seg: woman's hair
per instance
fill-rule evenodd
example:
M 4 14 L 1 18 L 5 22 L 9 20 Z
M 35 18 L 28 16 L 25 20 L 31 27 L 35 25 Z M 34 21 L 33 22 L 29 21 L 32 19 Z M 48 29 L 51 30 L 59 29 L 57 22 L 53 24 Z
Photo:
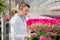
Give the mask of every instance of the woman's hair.
M 25 7 L 26 5 L 29 9 L 30 7 L 31 6 L 25 3 L 24 3 L 19 5 L 19 9 Z

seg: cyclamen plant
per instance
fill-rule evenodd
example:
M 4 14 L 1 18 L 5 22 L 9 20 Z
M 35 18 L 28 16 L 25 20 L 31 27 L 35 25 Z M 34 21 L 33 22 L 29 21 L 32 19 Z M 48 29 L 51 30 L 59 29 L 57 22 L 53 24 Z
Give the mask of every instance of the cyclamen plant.
M 51 18 L 53 19 L 30 19 L 27 21 L 27 25 L 28 31 L 32 31 L 32 34 L 34 31 L 37 35 L 37 37 L 35 38 L 31 38 L 28 40 L 56 40 L 57 34 L 59 34 L 60 32 L 59 33 L 60 27 L 60 18 L 54 19 L 56 18 Z
M 49 27 L 49 25 L 44 25 L 38 24 L 34 24 L 30 26 L 29 29 L 29 30 L 33 31 L 32 30 L 37 34 L 37 37 L 35 38 L 31 38 L 28 40 L 51 40 L 56 39 L 54 38 L 52 39 L 52 35 L 54 37 L 54 32 L 55 33 L 57 32 L 55 31 L 59 28 L 58 27 L 57 25 L 53 25 L 52 27 Z M 56 35 L 57 34 L 55 34 L 55 35 Z M 53 34 L 52 34 L 52 33 L 53 33 Z

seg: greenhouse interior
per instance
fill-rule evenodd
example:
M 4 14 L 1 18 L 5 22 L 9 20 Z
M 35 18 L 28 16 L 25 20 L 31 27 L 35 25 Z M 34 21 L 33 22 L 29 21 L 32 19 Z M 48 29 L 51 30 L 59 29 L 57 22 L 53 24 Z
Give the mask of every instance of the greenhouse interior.
M 0 0 L 0 40 L 60 40 L 60 0 Z

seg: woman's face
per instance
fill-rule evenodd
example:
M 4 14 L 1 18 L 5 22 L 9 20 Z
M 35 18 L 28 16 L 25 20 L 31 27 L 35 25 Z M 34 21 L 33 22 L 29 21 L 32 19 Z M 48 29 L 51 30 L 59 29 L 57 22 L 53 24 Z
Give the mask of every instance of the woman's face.
M 24 9 L 21 10 L 23 16 L 26 17 L 26 15 L 27 15 L 29 11 L 29 7 L 26 6 L 22 8 Z

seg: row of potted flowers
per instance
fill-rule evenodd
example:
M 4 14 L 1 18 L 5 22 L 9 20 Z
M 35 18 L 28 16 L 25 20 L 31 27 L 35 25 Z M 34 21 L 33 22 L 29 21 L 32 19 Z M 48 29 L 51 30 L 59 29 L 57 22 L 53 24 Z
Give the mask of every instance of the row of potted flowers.
M 28 40 L 57 40 L 57 36 L 60 32 L 59 29 L 60 31 L 60 19 L 31 19 L 27 21 L 27 27 L 28 25 L 27 29 L 28 27 L 28 31 L 32 32 L 33 34 L 33 32 L 37 34 L 37 37 L 35 38 L 31 38 Z

